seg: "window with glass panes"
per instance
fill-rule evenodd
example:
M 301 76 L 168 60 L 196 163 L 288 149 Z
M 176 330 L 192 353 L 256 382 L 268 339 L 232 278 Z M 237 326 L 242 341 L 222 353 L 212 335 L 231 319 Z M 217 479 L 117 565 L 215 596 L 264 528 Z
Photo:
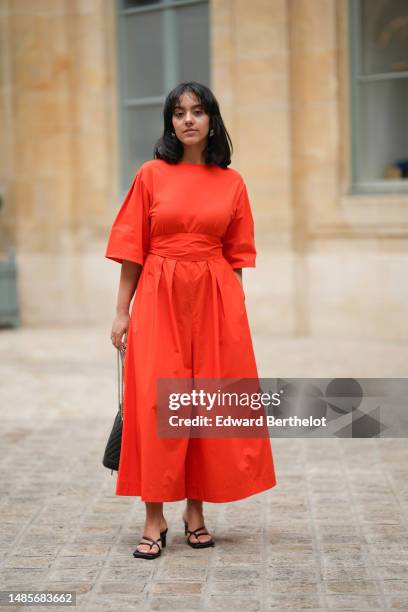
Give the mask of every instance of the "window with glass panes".
M 351 96 L 352 191 L 357 192 L 374 192 L 405 191 L 408 186 L 408 0 L 349 0 Z
M 121 156 L 121 191 L 126 191 L 137 168 L 145 161 L 153 158 L 153 145 L 163 132 L 163 122 L 162 111 L 164 101 L 169 91 L 182 81 L 194 80 L 210 86 L 209 36 L 209 9 L 208 0 L 118 0 L 118 21 L 119 101 Z

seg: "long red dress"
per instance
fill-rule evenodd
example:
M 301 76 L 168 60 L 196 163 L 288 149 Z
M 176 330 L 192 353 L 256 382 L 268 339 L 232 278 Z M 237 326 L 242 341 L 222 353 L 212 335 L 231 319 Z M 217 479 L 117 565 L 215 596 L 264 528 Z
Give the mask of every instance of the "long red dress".
M 276 482 L 270 437 L 238 438 L 164 438 L 157 435 L 156 407 L 156 384 L 158 377 L 181 378 L 241 377 L 254 378 L 258 375 L 245 305 L 245 295 L 233 268 L 255 267 L 254 225 L 246 186 L 240 174 L 231 168 L 185 162 L 173 165 L 155 158 L 142 164 L 136 174 L 112 226 L 104 256 L 120 263 L 125 259 L 143 265 L 131 310 L 125 358 L 122 447 L 116 487 L 116 495 L 140 496 L 143 501 L 174 501 L 190 498 L 211 502 L 226 502 L 244 498 L 275 486 Z

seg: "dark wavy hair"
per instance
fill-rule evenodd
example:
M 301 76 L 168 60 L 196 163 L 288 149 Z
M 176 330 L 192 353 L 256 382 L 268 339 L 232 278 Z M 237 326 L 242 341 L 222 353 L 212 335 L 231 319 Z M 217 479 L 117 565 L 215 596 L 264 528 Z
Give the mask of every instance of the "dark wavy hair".
M 174 130 L 172 119 L 175 107 L 179 102 L 182 95 L 186 92 L 194 94 L 199 100 L 204 110 L 209 116 L 209 130 L 213 129 L 213 136 L 208 136 L 204 154 L 205 163 L 212 164 L 225 168 L 231 163 L 231 155 L 233 150 L 232 142 L 221 116 L 218 103 L 212 91 L 204 85 L 195 81 L 185 81 L 176 86 L 167 96 L 163 107 L 164 129 L 163 135 L 159 138 L 154 146 L 153 154 L 155 159 L 161 159 L 171 164 L 181 161 L 184 151 L 183 143 L 175 136 L 171 136 Z

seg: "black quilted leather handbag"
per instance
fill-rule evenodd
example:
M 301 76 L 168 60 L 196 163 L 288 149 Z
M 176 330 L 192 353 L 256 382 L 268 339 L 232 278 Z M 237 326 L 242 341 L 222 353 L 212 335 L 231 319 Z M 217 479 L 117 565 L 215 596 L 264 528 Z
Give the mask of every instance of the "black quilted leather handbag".
M 117 349 L 117 365 L 118 387 L 118 411 L 114 421 L 112 429 L 107 442 L 102 462 L 104 467 L 110 469 L 112 474 L 113 470 L 118 471 L 120 457 L 122 437 L 123 413 L 123 388 L 124 366 L 124 361 L 126 348 L 123 344 L 120 349 Z

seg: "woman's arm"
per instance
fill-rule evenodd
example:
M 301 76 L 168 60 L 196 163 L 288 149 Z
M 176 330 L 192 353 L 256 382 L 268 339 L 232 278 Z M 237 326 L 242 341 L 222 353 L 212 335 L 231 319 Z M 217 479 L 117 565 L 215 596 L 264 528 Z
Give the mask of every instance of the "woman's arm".
M 243 287 L 242 278 L 242 268 L 234 268 L 233 270 L 237 277 L 241 285 L 241 287 Z
M 130 304 L 136 289 L 142 268 L 141 264 L 127 260 L 123 260 L 120 277 L 116 309 L 116 315 L 112 325 L 111 334 L 111 339 L 113 344 L 116 348 L 120 348 L 121 344 L 127 342 L 123 340 L 123 336 L 128 330 L 130 316 L 129 311 Z

